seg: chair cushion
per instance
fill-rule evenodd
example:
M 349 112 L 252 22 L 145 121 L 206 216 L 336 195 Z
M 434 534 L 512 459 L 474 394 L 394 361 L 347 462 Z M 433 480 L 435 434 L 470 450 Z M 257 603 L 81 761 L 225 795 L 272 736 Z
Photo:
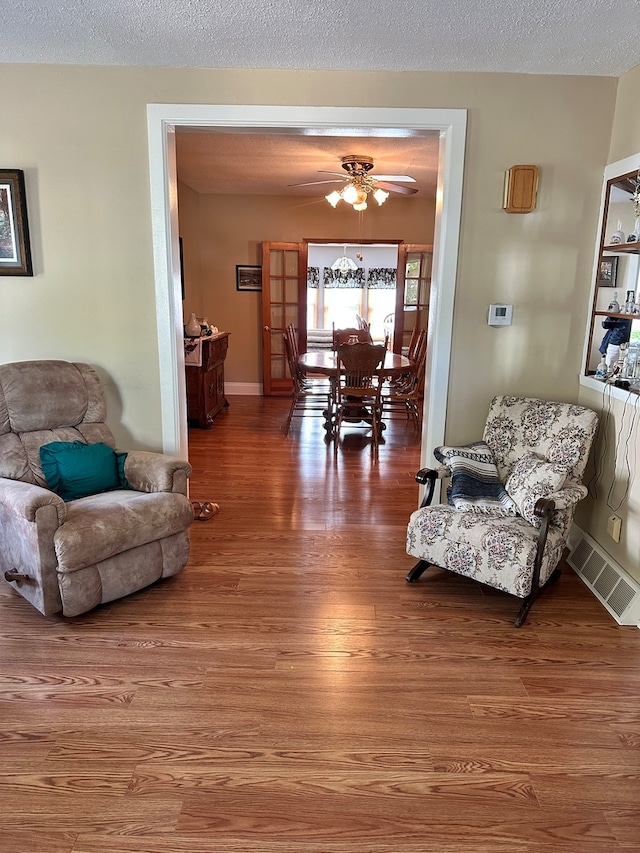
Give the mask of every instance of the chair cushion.
M 505 489 L 499 478 L 492 451 L 483 440 L 462 446 L 442 446 L 435 449 L 434 454 L 437 460 L 448 467 L 451 472 L 451 484 L 448 490 L 448 503 L 458 509 L 471 512 L 507 516 L 516 516 L 517 506 Z
M 545 461 L 532 453 L 528 453 L 516 462 L 508 479 L 505 486 L 507 492 L 517 505 L 519 514 L 535 527 L 540 527 L 542 521 L 534 515 L 534 510 L 537 499 L 546 498 L 563 487 L 567 478 L 569 471 L 567 467 Z
M 58 572 L 73 572 L 88 566 L 97 564 L 127 550 L 180 533 L 188 528 L 193 520 L 193 511 L 190 501 L 182 494 L 161 492 L 147 493 L 116 490 L 82 498 L 68 503 L 66 521 L 55 531 L 54 542 L 58 565 Z
M 128 484 L 124 476 L 124 462 L 127 454 L 117 452 L 104 443 L 85 444 L 79 441 L 66 442 L 58 441 L 41 446 L 40 451 L 41 464 L 48 488 L 58 494 L 63 500 L 68 501 L 119 488 L 126 488 Z
M 520 597 L 525 597 L 531 590 L 532 570 L 538 543 L 539 531 L 521 517 L 504 518 L 498 515 L 460 512 L 445 503 L 416 510 L 411 516 L 407 531 L 407 553 L 416 558 Z M 560 560 L 567 534 L 566 526 L 557 527 L 552 524 L 549 529 L 541 566 L 540 583 L 544 584 Z

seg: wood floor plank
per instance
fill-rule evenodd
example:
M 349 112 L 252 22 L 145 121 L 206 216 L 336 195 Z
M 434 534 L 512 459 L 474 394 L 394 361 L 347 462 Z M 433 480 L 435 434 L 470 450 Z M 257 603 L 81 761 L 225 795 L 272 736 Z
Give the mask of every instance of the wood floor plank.
M 512 627 L 519 603 L 510 597 L 440 570 L 431 570 L 415 585 L 403 580 L 414 561 L 405 554 L 406 523 L 419 498 L 414 473 L 420 466 L 419 437 L 409 423 L 391 422 L 375 466 L 367 442 L 354 443 L 335 457 L 318 419 L 303 421 L 284 437 L 288 399 L 234 397 L 208 430 L 190 431 L 191 498 L 219 502 L 221 511 L 209 521 L 192 525 L 190 561 L 181 574 L 74 619 L 43 617 L 6 585 L 0 587 L 0 853 L 352 853 L 639 853 L 640 799 L 640 633 L 617 625 L 568 566 L 557 584 L 538 600 L 522 630 Z

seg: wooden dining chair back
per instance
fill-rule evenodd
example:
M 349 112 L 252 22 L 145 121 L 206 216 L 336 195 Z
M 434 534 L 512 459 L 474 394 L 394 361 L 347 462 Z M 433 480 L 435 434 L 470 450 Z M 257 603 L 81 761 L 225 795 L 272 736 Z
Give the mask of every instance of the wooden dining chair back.
M 302 417 L 306 415 L 323 416 L 327 422 L 327 413 L 332 404 L 332 389 L 327 377 L 323 380 L 315 381 L 306 377 L 301 367 L 289 335 L 286 329 L 282 336 L 287 363 L 292 381 L 292 400 L 285 427 L 285 435 L 288 435 L 293 417 Z
M 284 334 L 288 341 L 291 350 L 296 359 L 296 363 L 299 356 L 299 339 L 297 330 L 293 324 L 289 324 L 284 330 Z
M 408 350 L 407 357 L 411 360 L 416 362 L 420 360 L 424 351 L 426 351 L 426 330 L 415 328 L 412 333 Z
M 336 396 L 335 454 L 337 454 L 342 424 L 346 418 L 353 425 L 363 425 L 372 430 L 372 451 L 377 458 L 382 413 L 381 398 L 382 378 L 376 371 L 383 365 L 386 351 L 384 346 L 364 342 L 353 344 L 343 344 L 338 347 L 338 358 L 339 372 Z
M 384 417 L 400 414 L 410 421 L 418 432 L 422 426 L 425 381 L 426 363 L 426 349 L 423 349 L 418 361 L 411 363 L 410 372 L 395 382 L 384 383 L 382 393 L 382 405 Z
M 373 343 L 372 337 L 369 328 L 363 329 L 355 327 L 341 329 L 333 329 L 333 348 L 337 351 L 342 344 L 352 343 L 356 340 L 360 343 Z
M 366 319 L 356 313 L 356 318 L 357 328 L 361 330 L 370 331 L 370 323 L 366 321 Z

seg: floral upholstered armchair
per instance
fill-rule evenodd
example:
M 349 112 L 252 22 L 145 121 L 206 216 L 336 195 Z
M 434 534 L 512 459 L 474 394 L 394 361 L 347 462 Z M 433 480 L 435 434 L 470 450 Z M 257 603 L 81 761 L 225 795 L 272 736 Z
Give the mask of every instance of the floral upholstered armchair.
M 75 616 L 104 603 L 122 597 L 184 569 L 189 553 L 188 529 L 193 520 L 193 510 L 186 494 L 191 465 L 181 459 L 146 451 L 116 452 L 113 434 L 105 422 L 106 408 L 102 386 L 96 372 L 87 364 L 53 360 L 19 362 L 0 365 L 0 569 L 11 586 L 45 615 Z
M 559 563 L 566 544 L 576 505 L 588 493 L 582 479 L 597 425 L 597 415 L 590 410 L 576 405 L 512 396 L 496 396 L 490 406 L 482 441 L 460 447 L 441 447 L 434 451 L 439 467 L 419 471 L 415 480 L 427 486 L 421 507 L 411 515 L 407 532 L 407 553 L 420 559 L 405 579 L 413 583 L 432 565 L 475 579 L 524 600 L 514 624 L 519 628 L 524 622 L 532 604 L 545 584 L 560 577 Z M 442 478 L 450 478 L 447 504 L 431 506 L 436 481 Z

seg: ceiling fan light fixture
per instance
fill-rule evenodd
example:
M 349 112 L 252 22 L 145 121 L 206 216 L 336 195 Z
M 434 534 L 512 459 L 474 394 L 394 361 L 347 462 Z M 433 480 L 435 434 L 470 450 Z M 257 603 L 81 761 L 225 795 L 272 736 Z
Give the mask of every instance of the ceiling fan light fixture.
M 353 184 L 348 184 L 342 191 L 341 195 L 344 200 L 345 201 L 350 204 L 354 204 L 360 202 L 362 199 L 359 198 L 359 192 L 357 187 Z
M 372 195 L 376 201 L 380 207 L 389 197 L 389 193 L 385 191 L 380 188 L 376 188 Z
M 325 196 L 326 200 L 330 203 L 334 209 L 338 203 L 342 198 L 342 194 L 335 190 L 329 194 Z
M 365 201 L 361 201 L 363 202 L 353 204 L 353 209 L 357 211 L 362 211 L 367 209 L 367 202 Z

